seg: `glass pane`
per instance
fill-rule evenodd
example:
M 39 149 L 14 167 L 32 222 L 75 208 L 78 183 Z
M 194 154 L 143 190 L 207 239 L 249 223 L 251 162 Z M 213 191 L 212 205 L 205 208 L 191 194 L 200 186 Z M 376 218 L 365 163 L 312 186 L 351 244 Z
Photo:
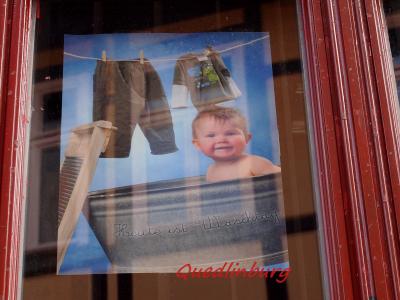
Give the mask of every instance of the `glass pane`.
M 203 298 L 212 293 L 221 300 L 241 297 L 261 299 L 319 299 L 323 297 L 317 224 L 312 181 L 296 1 L 205 1 L 193 3 L 182 1 L 41 1 L 37 9 L 38 17 L 36 22 L 27 216 L 25 238 L 23 299 L 165 299 Z
M 393 0 L 387 0 L 382 3 L 384 3 L 384 7 L 389 33 L 389 38 L 393 60 L 395 75 L 397 86 L 398 95 L 400 96 L 400 5 L 399 1 Z

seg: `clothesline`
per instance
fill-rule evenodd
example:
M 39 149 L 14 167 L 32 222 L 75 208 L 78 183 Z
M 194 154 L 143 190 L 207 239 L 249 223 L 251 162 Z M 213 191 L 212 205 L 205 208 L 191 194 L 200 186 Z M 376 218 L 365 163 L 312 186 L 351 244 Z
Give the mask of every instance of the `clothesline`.
M 269 36 L 267 35 L 250 41 L 233 46 L 216 52 L 221 54 L 226 52 L 252 44 L 265 39 Z M 64 55 L 76 58 L 90 60 L 94 60 L 98 61 L 103 59 L 95 57 L 83 56 L 79 55 L 68 52 L 64 52 Z M 163 58 L 159 59 L 151 59 L 152 62 L 175 62 L 183 59 L 177 58 Z M 107 59 L 107 61 L 140 61 L 139 57 L 136 59 L 118 59 L 120 60 Z M 145 60 L 144 62 L 150 62 Z

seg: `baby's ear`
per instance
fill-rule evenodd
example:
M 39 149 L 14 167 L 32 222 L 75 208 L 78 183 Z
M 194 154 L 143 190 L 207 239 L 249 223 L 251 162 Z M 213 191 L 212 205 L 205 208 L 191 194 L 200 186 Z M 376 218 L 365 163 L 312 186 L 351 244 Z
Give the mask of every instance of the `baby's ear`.
M 200 151 L 200 147 L 197 139 L 193 139 L 192 142 L 192 143 L 198 151 L 199 149 Z
M 248 133 L 246 137 L 246 143 L 247 143 L 251 140 L 252 136 L 252 134 Z

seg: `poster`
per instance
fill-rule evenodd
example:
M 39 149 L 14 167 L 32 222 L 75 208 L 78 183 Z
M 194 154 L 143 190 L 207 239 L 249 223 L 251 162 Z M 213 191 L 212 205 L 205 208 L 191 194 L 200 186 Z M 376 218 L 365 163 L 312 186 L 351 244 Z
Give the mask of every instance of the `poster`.
M 226 263 L 233 263 L 248 270 L 252 265 L 288 267 L 288 260 L 280 165 L 279 142 L 275 106 L 269 35 L 264 32 L 217 32 L 184 34 L 142 33 L 87 35 L 65 35 L 62 107 L 61 157 L 58 242 L 58 274 L 175 272 L 183 265 L 218 267 Z M 225 139 L 220 145 L 209 146 L 206 140 L 221 136 Z M 212 115 L 214 110 L 221 110 L 220 117 Z M 207 111 L 199 117 L 199 111 Z

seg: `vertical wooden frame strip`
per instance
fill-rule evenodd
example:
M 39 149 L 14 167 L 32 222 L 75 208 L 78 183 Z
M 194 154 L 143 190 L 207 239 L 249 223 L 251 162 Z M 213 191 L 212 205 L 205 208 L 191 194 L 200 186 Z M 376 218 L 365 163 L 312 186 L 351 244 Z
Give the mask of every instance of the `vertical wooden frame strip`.
M 327 262 L 328 293 L 331 299 L 353 299 L 352 278 L 348 248 L 343 200 L 343 194 L 341 184 L 341 176 L 338 155 L 338 147 L 335 137 L 336 129 L 332 104 L 331 89 L 329 78 L 328 58 L 326 52 L 326 46 L 321 3 L 313 0 L 301 0 L 301 11 L 303 23 L 305 63 L 307 67 L 307 78 L 309 94 L 308 99 L 311 114 L 310 119 L 313 129 L 313 138 L 315 150 L 315 160 L 317 172 L 315 180 L 319 187 L 319 194 L 317 198 L 321 203 L 321 218 L 324 235 L 323 240 Z
M 400 298 L 400 267 L 399 263 L 400 255 L 399 245 L 400 235 L 400 198 L 400 109 L 397 95 L 397 91 L 388 35 L 388 30 L 382 5 L 383 5 L 383 0 L 365 1 L 361 1 L 367 17 L 365 22 L 368 32 L 368 37 L 370 45 L 369 54 L 373 61 L 374 78 L 375 87 L 377 92 L 375 103 L 376 110 L 380 118 L 381 131 L 380 142 L 383 148 L 380 154 L 379 161 L 384 158 L 384 168 L 386 172 L 383 184 L 388 188 L 381 204 L 384 216 L 383 222 L 385 227 L 385 241 L 389 257 L 387 266 L 388 272 L 387 276 L 392 280 L 393 293 L 396 299 Z
M 22 244 L 21 238 L 23 213 L 22 208 L 25 197 L 24 193 L 26 162 L 26 137 L 28 125 L 29 111 L 28 101 L 29 97 L 28 93 L 31 76 L 27 73 L 29 60 L 28 55 L 29 39 L 31 20 L 31 0 L 13 1 L 1 1 L 2 8 L 7 10 L 5 22 L 1 24 L 0 32 L 9 38 L 4 39 L 0 60 L 5 63 L 6 67 L 0 82 L 3 93 L 1 97 L 1 104 L 5 117 L 1 132 L 3 139 L 1 179 L 0 210 L 0 299 L 17 299 L 20 291 L 19 287 L 21 275 L 21 261 L 20 252 Z
M 12 6 L 8 3 L 11 1 L 5 0 L 1 0 L 0 15 L 0 88 L 0 140 L 0 173 L 1 171 L 2 162 L 3 154 L 4 136 L 3 132 L 5 120 L 5 108 L 7 93 L 5 88 L 7 84 L 8 58 L 9 54 L 10 32 L 10 25 L 8 21 L 12 12 Z M 0 185 L 1 188 L 1 182 Z
M 352 0 L 330 0 L 324 2 L 323 11 L 326 21 L 324 25 L 327 38 L 327 47 L 329 58 L 330 79 L 332 90 L 332 102 L 336 112 L 335 120 L 337 129 L 336 139 L 340 147 L 341 170 L 342 186 L 344 190 L 343 198 L 346 215 L 346 231 L 349 236 L 352 278 L 355 298 L 368 299 L 375 296 L 375 288 L 368 236 L 365 207 L 365 189 L 369 189 L 369 196 L 373 198 L 373 187 L 363 185 L 363 174 L 362 165 L 366 162 L 361 159 L 368 159 L 368 148 L 366 144 L 366 137 L 358 134 L 361 130 L 365 128 L 364 111 L 360 110 L 358 115 L 353 114 L 353 108 L 362 106 L 361 99 L 357 98 L 361 92 L 357 85 L 359 79 L 356 67 L 356 52 L 351 10 Z M 358 152 L 360 148 L 367 149 L 366 151 Z
M 396 299 L 400 298 L 399 255 L 396 222 L 394 212 L 396 200 L 400 195 L 396 194 L 396 187 L 392 186 L 391 175 L 391 163 L 385 138 L 385 123 L 393 119 L 389 115 L 385 115 L 380 108 L 381 103 L 388 103 L 387 95 L 379 87 L 381 83 L 377 76 L 380 62 L 376 63 L 376 58 L 371 55 L 372 49 L 381 53 L 379 58 L 387 61 L 391 59 L 390 53 L 386 52 L 384 45 L 377 47 L 368 25 L 371 14 L 367 8 L 373 1 L 376 5 L 379 1 L 356 0 L 354 4 L 354 18 L 357 31 L 360 56 L 361 84 L 365 90 L 363 98 L 366 102 L 365 106 L 370 132 L 369 142 L 371 146 L 371 154 L 374 168 L 369 175 L 375 181 L 376 195 L 374 201 L 366 201 L 367 220 L 370 228 L 369 232 L 370 244 L 377 293 L 377 297 L 381 299 Z M 389 138 L 389 144 L 395 136 L 395 130 L 391 130 Z M 380 36 L 385 36 L 386 30 L 381 26 Z M 373 22 L 379 22 L 380 16 L 375 14 Z M 378 226 L 372 226 L 374 221 Z
M 366 12 L 369 16 L 367 19 L 371 42 L 371 53 L 374 60 L 374 65 L 376 77 L 377 88 L 379 92 L 380 108 L 382 112 L 382 121 L 384 126 L 384 130 L 386 145 L 388 151 L 389 165 L 392 183 L 393 194 L 400 198 L 400 109 L 396 93 L 396 86 L 388 35 L 388 31 L 382 5 L 382 1 L 375 0 L 373 1 L 365 1 Z M 396 210 L 400 218 L 400 202 L 396 201 Z M 400 222 L 398 225 L 400 230 Z
M 349 126 L 350 141 L 354 145 L 349 153 L 353 162 L 352 166 L 345 160 L 346 169 L 351 168 L 356 177 L 354 182 L 348 182 L 350 188 L 348 201 L 350 212 L 348 231 L 352 236 L 354 247 L 353 255 L 354 259 L 353 267 L 356 277 L 352 280 L 359 288 L 362 298 L 373 297 L 380 299 L 393 299 L 399 296 L 397 251 L 398 241 L 393 240 L 393 217 L 390 211 L 393 204 L 390 181 L 388 177 L 388 162 L 386 154 L 386 147 L 382 133 L 382 116 L 380 112 L 378 98 L 379 92 L 377 88 L 373 61 L 371 57 L 371 46 L 366 21 L 368 14 L 364 8 L 366 3 L 371 1 L 355 0 L 338 0 L 332 2 L 332 11 L 336 11 L 336 16 L 333 20 L 339 25 L 341 43 L 337 46 L 343 54 L 342 69 L 344 90 L 348 92 L 345 98 L 338 97 L 339 105 L 348 105 L 340 111 L 349 119 L 347 125 L 341 121 L 342 126 Z M 359 190 L 357 195 L 352 194 L 353 185 Z M 328 30 L 332 31 L 331 26 L 327 26 Z M 352 179 L 348 175 L 343 178 Z
M 382 39 L 382 17 L 378 14 L 380 0 L 367 1 L 361 0 L 326 0 L 320 1 L 302 0 L 308 74 L 310 86 L 311 117 L 313 124 L 320 192 L 330 286 L 330 294 L 333 299 L 342 298 L 368 299 L 376 297 L 380 299 L 393 299 L 399 296 L 398 238 L 393 210 L 399 211 L 399 204 L 393 200 L 399 198 L 398 137 L 398 106 L 393 101 L 393 79 L 387 75 L 389 55 L 387 50 L 387 39 Z M 371 43 L 376 55 L 371 58 Z M 342 191 L 334 198 L 336 188 Z M 334 161 L 337 157 L 340 162 L 338 168 Z M 373 33 L 368 32 L 366 22 Z M 347 241 L 341 242 L 347 234 Z M 340 279 L 337 274 L 347 278 Z M 350 278 L 344 272 L 351 273 Z

